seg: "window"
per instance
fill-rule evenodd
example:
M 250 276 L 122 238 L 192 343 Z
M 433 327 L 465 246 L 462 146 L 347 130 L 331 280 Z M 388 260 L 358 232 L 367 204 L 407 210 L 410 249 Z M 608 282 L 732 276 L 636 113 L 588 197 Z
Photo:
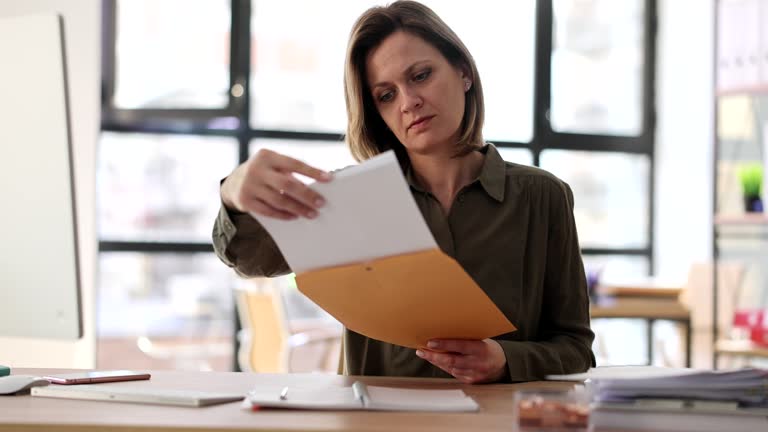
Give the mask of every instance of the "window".
M 647 234 L 649 223 L 648 212 L 649 159 L 643 155 L 603 152 L 557 150 L 544 150 L 541 155 L 541 167 L 551 172 L 569 184 L 574 194 L 575 200 L 574 214 L 579 232 L 580 243 L 583 248 L 643 248 L 648 246 Z
M 551 84 L 552 90 L 551 120 L 553 129 L 560 132 L 636 136 L 642 132 L 643 105 L 644 23 L 644 0 L 635 0 L 619 2 L 607 0 L 557 0 L 553 3 L 554 17 Z
M 99 238 L 110 241 L 185 242 L 206 242 L 210 240 L 211 222 L 216 216 L 219 209 L 217 197 L 219 180 L 227 175 L 238 161 L 237 142 L 234 138 L 124 133 L 102 133 L 98 158 L 97 190 Z
M 228 370 L 232 365 L 233 290 L 239 281 L 212 253 L 180 253 L 100 252 L 97 310 L 98 361 L 102 363 L 121 365 L 151 362 L 154 367 L 170 369 Z
M 223 321 L 235 321 L 230 291 L 239 280 L 213 256 L 209 230 L 218 209 L 218 181 L 260 148 L 272 149 L 331 171 L 355 163 L 343 142 L 346 120 L 343 92 L 343 64 L 348 34 L 356 17 L 369 6 L 387 3 L 374 0 L 193 0 L 105 0 L 102 130 L 98 162 L 98 198 L 100 249 L 99 346 L 140 350 L 183 327 L 193 342 L 217 341 L 225 334 L 232 341 L 235 326 L 218 326 Z M 607 0 L 479 0 L 470 7 L 459 1 L 423 0 L 455 30 L 475 57 L 483 82 L 486 107 L 485 138 L 497 145 L 504 160 L 545 168 L 569 183 L 575 194 L 575 213 L 587 268 L 609 274 L 647 274 L 653 271 L 653 105 L 655 0 L 635 0 L 618 3 Z M 122 327 L 107 317 L 135 313 L 138 308 L 149 311 L 144 320 L 126 320 Z M 306 305 L 292 309 L 310 317 L 317 311 Z M 234 349 L 230 346 L 223 361 L 234 367 Z M 208 310 L 190 320 L 189 310 Z M 207 367 L 222 368 L 220 359 Z
M 257 129 L 271 129 L 344 133 L 346 123 L 346 111 L 344 103 L 343 70 L 347 38 L 353 22 L 364 10 L 379 3 L 373 0 L 356 1 L 340 0 L 321 1 L 309 0 L 278 1 L 254 0 L 252 4 L 251 27 L 251 112 L 250 123 Z
M 533 156 L 530 150 L 521 148 L 516 148 L 500 147 L 498 149 L 501 156 L 505 161 L 516 163 L 524 165 L 533 165 Z
M 250 142 L 249 150 L 249 154 L 253 154 L 260 149 L 267 149 L 279 152 L 287 156 L 303 161 L 323 170 L 332 171 L 356 164 L 348 148 L 343 142 L 298 140 L 282 139 L 256 139 Z
M 455 31 L 473 55 L 482 79 L 486 115 L 484 131 L 485 138 L 493 142 L 497 141 L 527 143 L 532 140 L 533 130 L 534 65 L 535 51 L 536 2 L 531 0 L 519 1 L 484 0 L 474 3 L 475 7 L 468 7 L 465 2 L 432 0 L 425 2 Z
M 231 15 L 229 0 L 165 0 L 160 2 L 147 0 L 118 1 L 115 47 L 115 82 L 114 105 L 119 108 L 135 109 L 158 108 L 162 109 L 181 108 L 223 108 L 228 105 Z

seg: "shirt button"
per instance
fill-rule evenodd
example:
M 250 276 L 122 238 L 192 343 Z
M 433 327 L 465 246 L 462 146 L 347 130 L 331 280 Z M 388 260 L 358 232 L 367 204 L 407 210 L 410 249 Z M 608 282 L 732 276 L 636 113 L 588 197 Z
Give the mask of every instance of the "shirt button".
M 230 230 L 232 229 L 232 225 L 229 221 L 225 221 L 224 224 L 225 229 Z

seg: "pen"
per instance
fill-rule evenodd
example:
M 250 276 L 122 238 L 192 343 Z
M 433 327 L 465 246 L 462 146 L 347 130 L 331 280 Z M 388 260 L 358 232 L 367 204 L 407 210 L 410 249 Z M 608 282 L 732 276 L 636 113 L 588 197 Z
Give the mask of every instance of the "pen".
M 287 400 L 288 388 L 287 386 L 282 389 L 282 390 L 279 397 L 280 400 Z
M 355 381 L 352 386 L 353 393 L 355 399 L 360 401 L 360 402 L 363 407 L 367 407 L 369 398 L 365 384 L 359 381 Z

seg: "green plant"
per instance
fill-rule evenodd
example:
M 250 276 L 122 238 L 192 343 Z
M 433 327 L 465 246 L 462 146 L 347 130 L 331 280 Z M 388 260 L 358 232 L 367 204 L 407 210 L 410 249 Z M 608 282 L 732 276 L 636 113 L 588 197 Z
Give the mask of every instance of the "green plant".
M 749 163 L 741 166 L 738 171 L 739 179 L 741 183 L 743 193 L 745 197 L 760 197 L 761 193 L 763 178 L 763 168 L 761 164 L 757 163 Z

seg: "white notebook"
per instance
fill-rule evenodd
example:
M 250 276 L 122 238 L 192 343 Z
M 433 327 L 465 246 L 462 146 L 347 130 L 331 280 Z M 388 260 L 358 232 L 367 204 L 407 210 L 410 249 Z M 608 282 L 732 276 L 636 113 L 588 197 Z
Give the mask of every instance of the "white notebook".
M 350 387 L 324 387 L 320 388 L 296 387 L 261 386 L 249 392 L 244 402 L 244 408 L 261 408 L 265 407 L 316 410 L 363 410 L 386 411 L 423 411 L 446 412 L 473 412 L 479 409 L 478 404 L 461 390 L 407 389 L 373 386 L 368 386 L 358 380 Z
M 51 385 L 43 387 L 35 387 L 31 389 L 31 396 L 43 397 L 111 401 L 195 407 L 205 406 L 241 400 L 245 398 L 243 394 L 202 391 L 195 391 L 175 389 L 166 389 L 148 386 L 144 387 L 133 387 L 122 385 L 98 384 L 82 385 L 67 386 Z

